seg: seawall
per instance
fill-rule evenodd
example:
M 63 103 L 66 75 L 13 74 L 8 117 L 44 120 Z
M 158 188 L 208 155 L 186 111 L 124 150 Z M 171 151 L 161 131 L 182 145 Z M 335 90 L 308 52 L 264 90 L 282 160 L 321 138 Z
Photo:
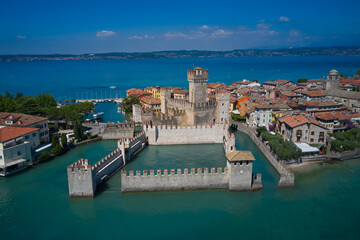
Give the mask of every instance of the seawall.
M 295 177 L 293 173 L 281 162 L 279 161 L 272 155 L 270 151 L 260 139 L 258 138 L 253 130 L 243 124 L 234 124 L 238 130 L 244 133 L 249 136 L 252 140 L 265 156 L 268 160 L 270 163 L 279 174 L 280 175 L 280 179 L 278 185 L 279 188 L 290 188 L 295 187 L 295 185 L 294 181 Z

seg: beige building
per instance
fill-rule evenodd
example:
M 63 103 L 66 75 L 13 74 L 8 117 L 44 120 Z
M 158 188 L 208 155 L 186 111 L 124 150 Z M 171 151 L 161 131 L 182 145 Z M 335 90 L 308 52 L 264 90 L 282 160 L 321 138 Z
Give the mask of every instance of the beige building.
M 154 98 L 160 99 L 161 98 L 161 94 L 160 87 L 158 86 L 154 87 L 148 87 L 144 89 L 147 92 L 151 93 L 151 96 Z
M 1 127 L 0 130 L 0 176 L 5 176 L 9 175 L 26 168 L 30 165 L 32 165 L 34 160 L 33 151 L 34 148 L 40 145 L 39 130 L 38 128 L 12 127 Z
M 296 143 L 321 144 L 325 144 L 326 140 L 327 134 L 328 129 L 324 127 L 317 121 L 311 117 L 307 117 L 302 115 L 295 116 L 290 116 L 279 119 L 280 132 L 284 139 L 285 140 L 290 140 Z
M 37 128 L 39 129 L 40 144 L 50 142 L 50 138 L 48 126 L 48 119 L 46 118 L 31 115 L 19 113 L 14 113 L 0 112 L 0 126 L 18 127 Z

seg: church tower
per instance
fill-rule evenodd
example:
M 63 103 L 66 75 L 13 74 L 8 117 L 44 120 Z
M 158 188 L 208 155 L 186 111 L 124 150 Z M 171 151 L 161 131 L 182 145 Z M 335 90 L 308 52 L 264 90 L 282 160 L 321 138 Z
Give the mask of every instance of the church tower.
M 197 67 L 192 70 L 188 70 L 189 91 L 189 101 L 192 103 L 197 103 L 206 102 L 207 94 L 207 92 L 208 70 L 202 69 L 198 67 Z
M 327 73 L 326 89 L 327 91 L 331 90 L 335 90 L 339 89 L 340 79 L 340 75 L 337 70 L 334 69 L 330 71 L 328 75 Z

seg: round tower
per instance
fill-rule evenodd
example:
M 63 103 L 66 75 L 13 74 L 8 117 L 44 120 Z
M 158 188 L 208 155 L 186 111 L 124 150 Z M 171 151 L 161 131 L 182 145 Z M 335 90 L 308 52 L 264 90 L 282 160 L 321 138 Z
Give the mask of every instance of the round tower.
M 208 71 L 199 67 L 197 67 L 192 70 L 188 70 L 187 76 L 188 74 L 189 88 L 189 100 L 191 103 L 195 103 L 206 102 L 207 92 Z
M 340 80 L 340 75 L 337 70 L 333 69 L 327 74 L 326 89 L 327 91 L 330 90 L 338 89 L 339 88 Z

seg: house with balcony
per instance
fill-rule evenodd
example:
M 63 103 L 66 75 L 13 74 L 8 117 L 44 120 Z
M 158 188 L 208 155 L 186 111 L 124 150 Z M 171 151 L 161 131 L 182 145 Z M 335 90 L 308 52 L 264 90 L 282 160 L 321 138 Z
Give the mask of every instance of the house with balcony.
M 48 119 L 46 118 L 41 117 L 27 114 L 17 113 L 0 112 L 0 126 L 13 127 L 39 128 L 40 145 L 41 144 L 42 144 L 50 142 L 50 137 L 48 125 Z
M 34 160 L 34 148 L 40 145 L 40 141 L 39 128 L 17 127 L 0 127 L 0 176 L 7 176 L 22 170 L 33 164 Z
M 289 116 L 279 119 L 279 123 L 278 125 L 280 129 L 280 133 L 283 137 L 284 140 L 290 141 L 290 140 L 296 143 L 319 144 L 325 144 L 328 130 L 327 128 L 321 125 L 322 124 L 310 116 L 298 115 L 296 116 Z

